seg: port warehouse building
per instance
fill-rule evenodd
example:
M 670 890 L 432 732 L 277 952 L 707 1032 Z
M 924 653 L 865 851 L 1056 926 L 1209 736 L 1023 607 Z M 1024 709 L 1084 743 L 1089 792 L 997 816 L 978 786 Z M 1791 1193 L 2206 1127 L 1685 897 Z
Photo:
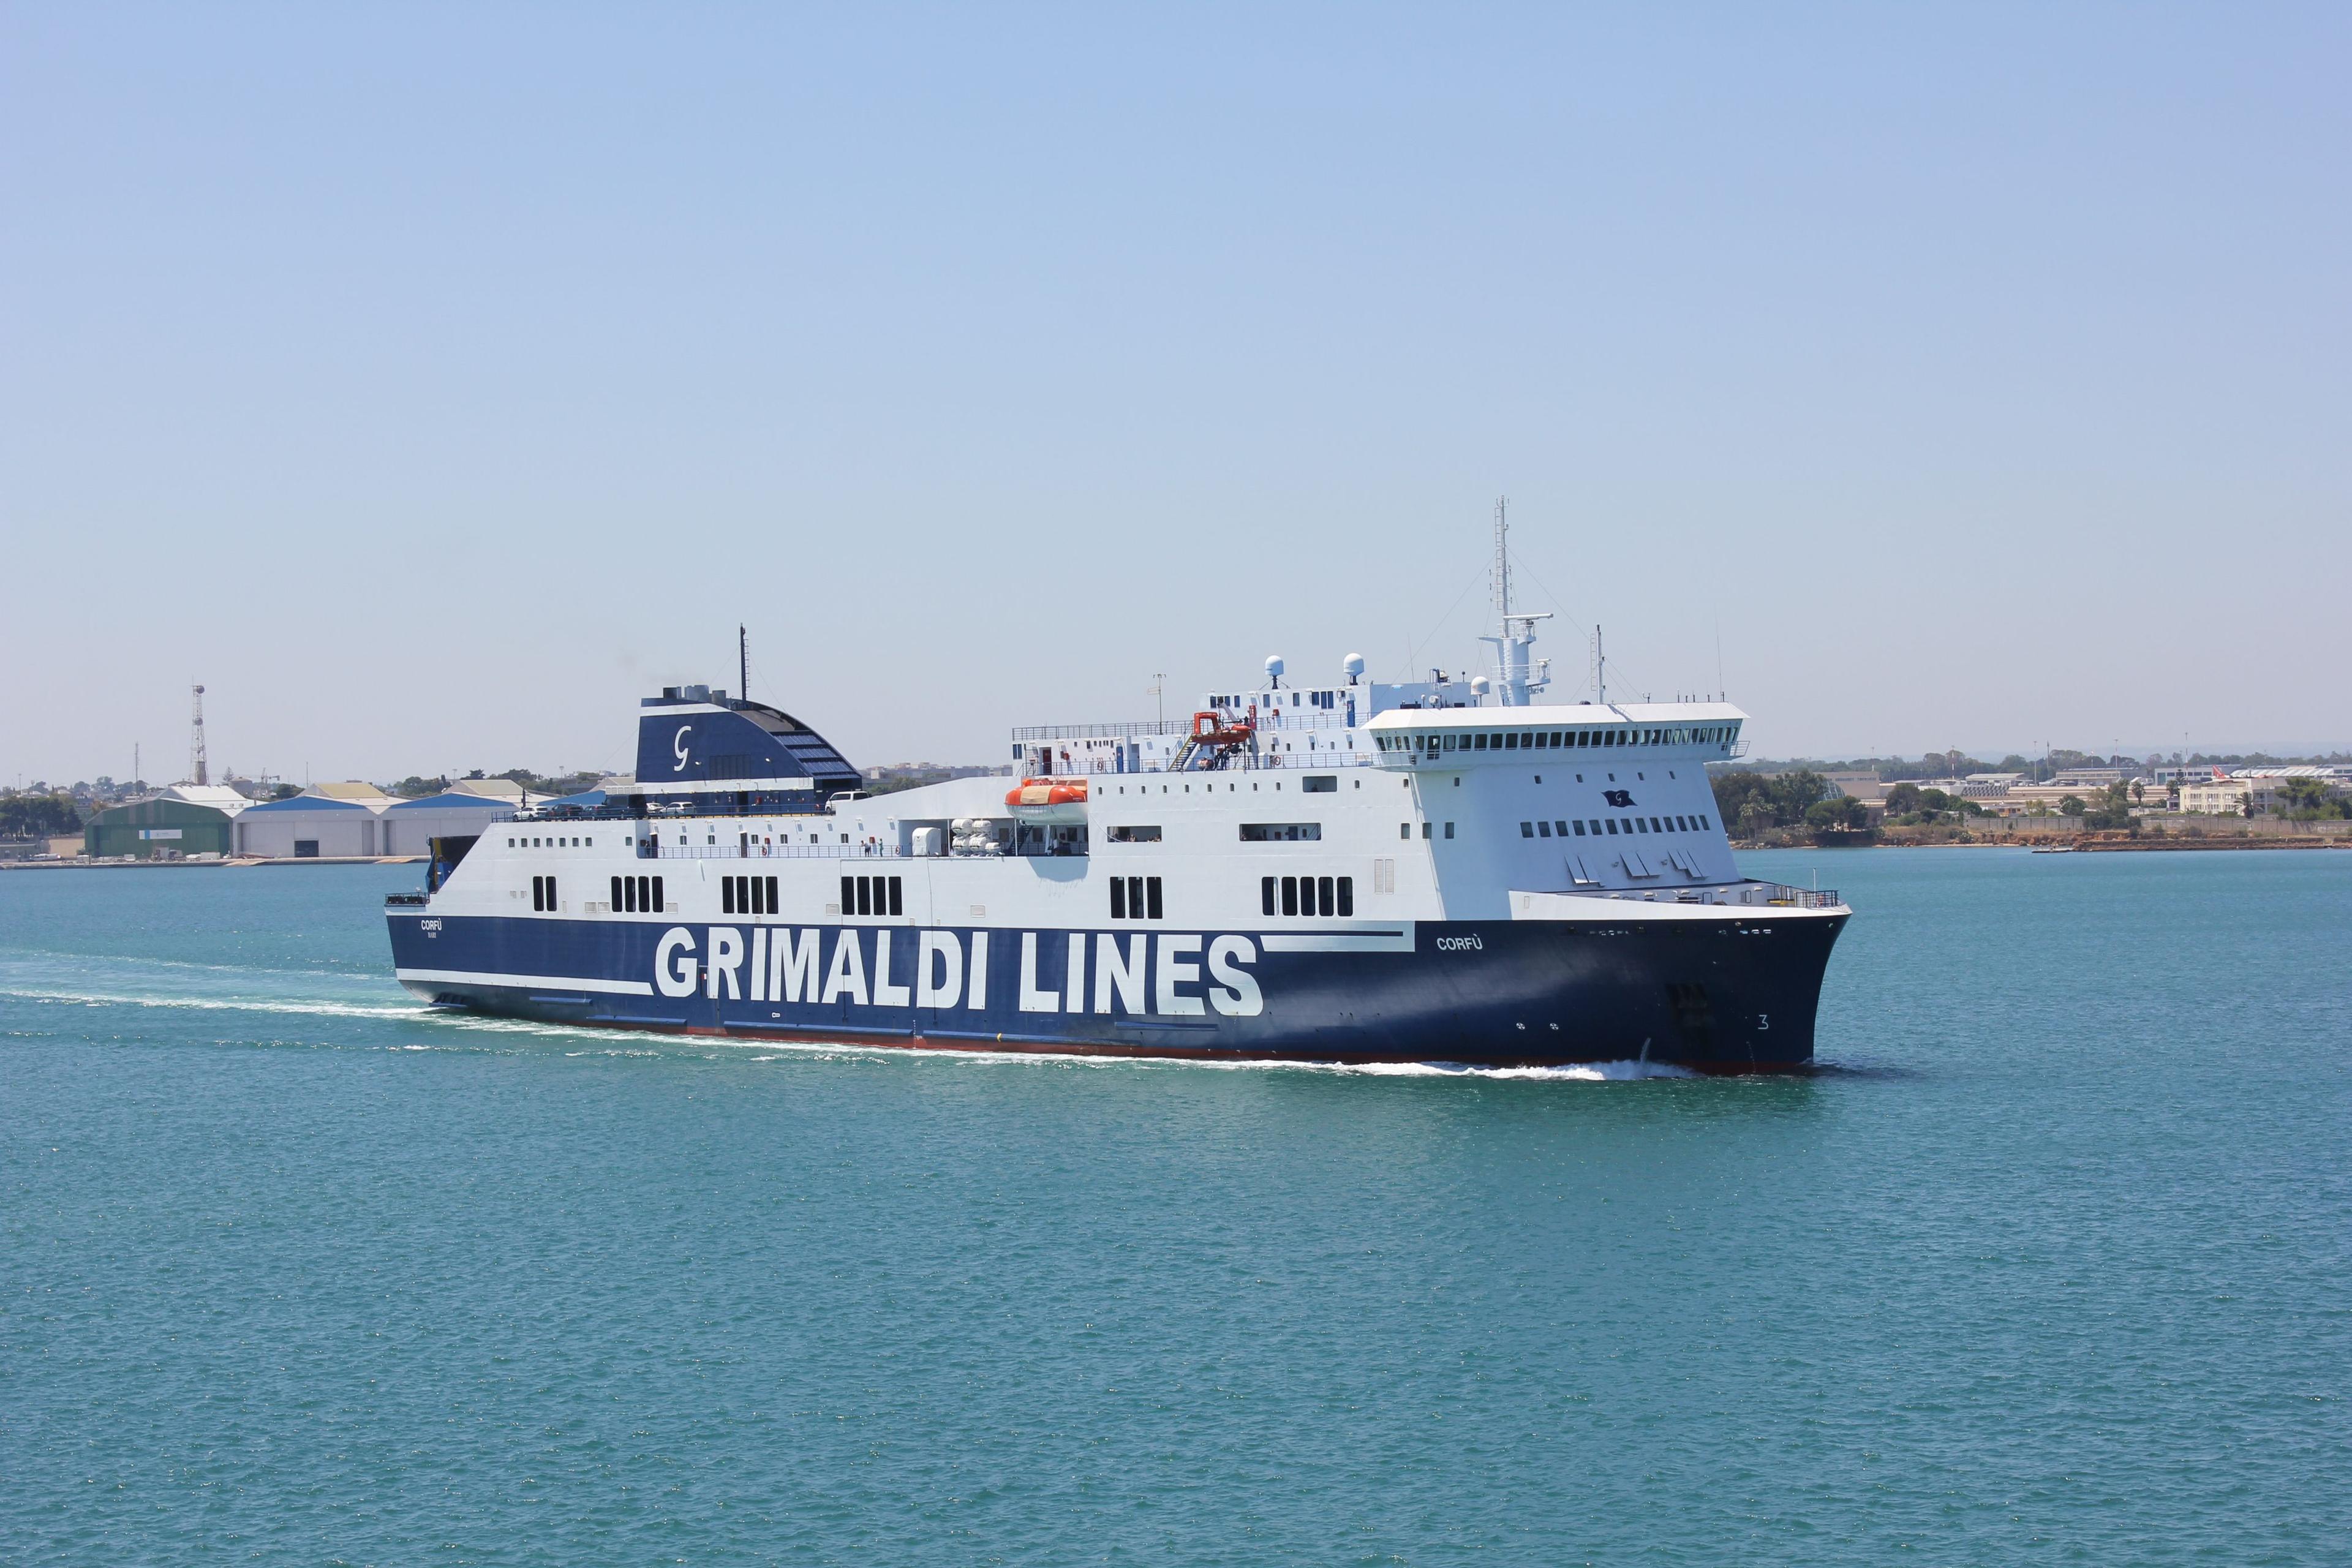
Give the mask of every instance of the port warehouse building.
M 147 858 L 232 854 L 234 820 L 250 805 L 241 795 L 224 786 L 177 785 L 151 798 L 101 810 L 84 826 L 83 852 L 88 857 Z
M 361 784 L 316 784 L 302 795 L 249 807 L 236 816 L 234 855 L 263 858 L 361 858 L 425 855 L 432 837 L 478 836 L 492 823 L 510 819 L 527 798 L 507 781 L 468 781 L 438 795 L 413 799 L 394 799 Z

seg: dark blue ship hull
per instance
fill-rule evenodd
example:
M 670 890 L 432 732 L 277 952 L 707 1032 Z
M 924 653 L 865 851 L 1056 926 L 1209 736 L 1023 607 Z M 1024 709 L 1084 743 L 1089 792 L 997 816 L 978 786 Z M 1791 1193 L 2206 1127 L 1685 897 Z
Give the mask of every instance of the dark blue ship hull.
M 1419 1062 L 1533 1066 L 1643 1059 L 1714 1074 L 1790 1070 L 1811 1062 L 1819 990 L 1844 912 L 1675 920 L 1421 922 L 1391 931 L 1301 936 L 1286 933 L 1065 932 L 882 926 L 703 925 L 590 920 L 449 917 L 398 909 L 387 915 L 402 984 L 438 1005 L 554 1023 L 783 1039 L 850 1041 L 918 1047 L 1354 1064 Z

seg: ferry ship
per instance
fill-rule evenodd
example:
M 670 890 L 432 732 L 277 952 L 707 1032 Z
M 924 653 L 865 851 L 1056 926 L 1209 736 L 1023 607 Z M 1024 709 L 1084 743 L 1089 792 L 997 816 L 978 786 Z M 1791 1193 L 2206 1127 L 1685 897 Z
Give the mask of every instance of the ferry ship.
M 531 809 L 477 837 L 435 839 L 424 891 L 393 896 L 386 910 L 397 980 L 436 1006 L 555 1023 L 803 1041 L 1198 1059 L 1533 1066 L 1640 1061 L 1718 1074 L 1796 1069 L 1810 1062 L 1825 965 L 1850 911 L 1835 894 L 1742 878 L 1715 812 L 1706 764 L 1741 754 L 1746 713 L 1724 702 L 1633 703 L 1541 701 L 1549 668 L 1532 658 L 1538 616 L 1513 613 L 1499 522 L 1493 675 L 1381 684 L 1352 654 L 1328 685 L 1290 683 L 1278 656 L 1248 689 L 1213 692 L 1182 722 L 1042 726 L 1013 732 L 1017 776 L 967 777 L 877 795 L 820 731 L 782 710 L 699 685 L 668 688 L 641 702 L 635 773 L 594 802 Z

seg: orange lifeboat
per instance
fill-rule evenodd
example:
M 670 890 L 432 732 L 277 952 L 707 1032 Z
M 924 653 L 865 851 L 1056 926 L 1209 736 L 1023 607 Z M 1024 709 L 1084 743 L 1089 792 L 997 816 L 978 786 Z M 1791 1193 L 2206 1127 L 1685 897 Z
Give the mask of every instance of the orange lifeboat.
M 1023 820 L 1031 822 L 1083 823 L 1088 796 L 1088 782 L 1084 776 L 1025 779 L 1004 795 L 1005 804 Z

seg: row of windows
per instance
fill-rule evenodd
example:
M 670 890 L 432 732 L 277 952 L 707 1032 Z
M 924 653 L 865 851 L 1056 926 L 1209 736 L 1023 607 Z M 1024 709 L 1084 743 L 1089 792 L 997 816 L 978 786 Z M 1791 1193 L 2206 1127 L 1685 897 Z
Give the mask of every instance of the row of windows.
M 1244 824 L 1239 826 L 1239 837 L 1242 842 L 1298 842 L 1319 841 L 1321 837 L 1320 823 Z
M 1112 877 L 1108 879 L 1111 919 L 1163 919 L 1162 879 L 1159 877 Z
M 611 879 L 611 910 L 617 912 L 663 912 L 665 909 L 664 879 L 658 876 L 615 876 Z M 772 900 L 772 879 L 771 895 Z
M 1355 911 L 1352 877 L 1268 876 L 1261 879 L 1262 911 L 1265 915 L 1297 916 L 1352 917 Z
M 1412 835 L 1412 823 L 1400 823 L 1400 839 L 1411 839 Z M 1447 821 L 1444 826 L 1444 838 L 1450 839 L 1454 838 L 1454 824 Z M 1421 826 L 1422 829 L 1421 836 L 1424 840 L 1432 837 L 1432 824 L 1424 820 Z
M 773 877 L 729 876 L 722 878 L 722 912 L 727 914 L 772 915 L 779 912 L 777 879 Z
M 1622 834 L 1712 831 L 1711 825 L 1704 815 L 1601 819 L 1574 819 L 1558 822 L 1520 822 L 1522 837 L 1570 837 L 1571 827 L 1575 836 L 1602 837 L 1604 829 L 1609 837 Z
M 902 879 L 896 876 L 845 876 L 840 879 L 841 898 L 839 912 L 843 914 L 896 916 L 903 914 Z
M 508 847 L 593 847 L 593 837 L 509 837 Z
M 557 910 L 556 877 L 549 876 L 535 876 L 531 879 L 533 905 L 534 911 L 544 912 Z
M 1617 729 L 1520 732 L 1443 732 L 1415 735 L 1374 737 L 1381 750 L 1426 752 L 1529 750 L 1619 746 L 1635 744 L 1666 745 L 1722 742 L 1731 738 L 1731 726 L 1702 726 L 1637 730 Z

